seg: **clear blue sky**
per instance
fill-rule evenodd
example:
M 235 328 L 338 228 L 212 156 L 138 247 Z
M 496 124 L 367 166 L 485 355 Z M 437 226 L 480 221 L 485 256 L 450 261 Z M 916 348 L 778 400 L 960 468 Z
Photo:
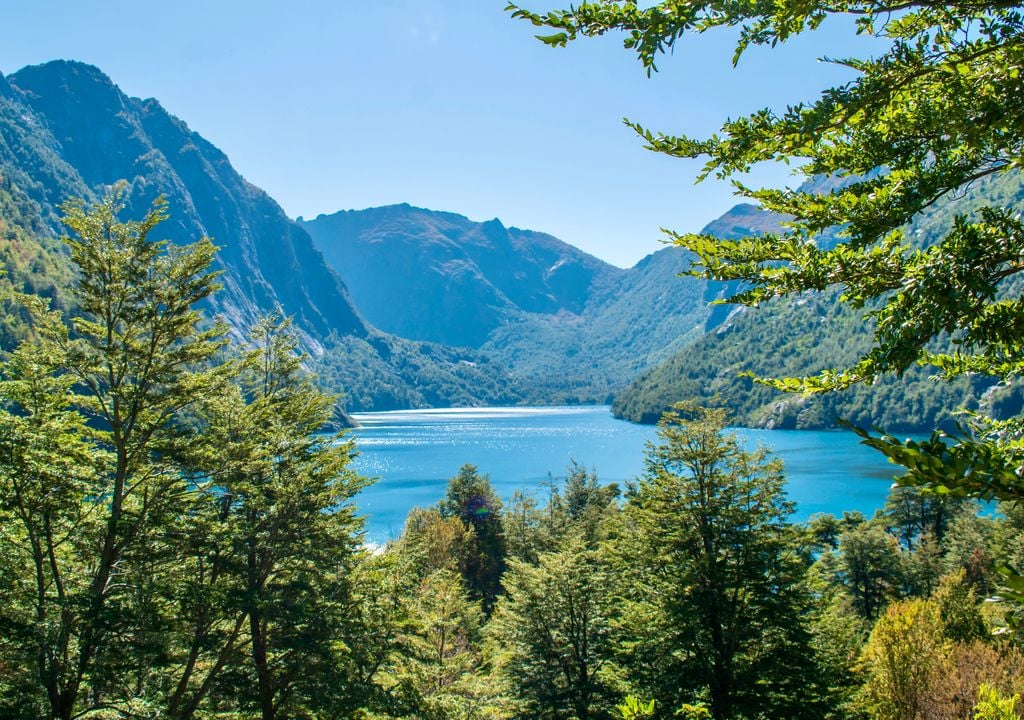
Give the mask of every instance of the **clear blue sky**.
M 667 159 L 646 151 L 620 120 L 627 116 L 657 130 L 703 135 L 715 131 L 725 117 L 813 98 L 821 88 L 849 79 L 848 72 L 815 58 L 865 52 L 867 41 L 831 26 L 778 50 L 753 49 L 735 70 L 729 65 L 734 37 L 725 32 L 691 38 L 660 63 L 662 72 L 650 79 L 616 36 L 582 41 L 558 51 L 533 40 L 534 28 L 503 13 L 506 0 L 314 0 L 290 3 L 248 0 L 109 1 L 101 4 L 36 0 L 8 4 L 2 13 L 6 36 L 0 46 L 0 68 L 4 73 L 59 57 L 95 63 L 130 95 L 154 98 L 225 152 L 246 179 L 268 191 L 294 217 L 403 202 L 547 232 L 618 265 L 627 266 L 660 247 L 660 227 L 696 231 L 737 202 L 727 184 L 713 179 L 694 186 L 700 163 Z M 759 182 L 793 182 L 784 168 L 765 168 L 754 177 Z M 560 7 L 550 0 L 536 0 L 529 8 Z

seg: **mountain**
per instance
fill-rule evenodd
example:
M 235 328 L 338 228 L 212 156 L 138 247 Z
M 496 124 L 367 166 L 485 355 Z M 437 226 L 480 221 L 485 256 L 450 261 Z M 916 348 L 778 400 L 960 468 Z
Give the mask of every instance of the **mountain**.
M 505 227 L 499 219 L 478 223 L 456 214 L 398 205 L 359 211 L 343 211 L 301 223 L 335 269 L 341 273 L 355 301 L 368 320 L 381 329 L 407 338 L 460 346 L 481 347 L 495 329 L 524 313 L 552 314 L 562 311 L 580 314 L 594 289 L 611 281 L 617 269 L 547 234 Z
M 343 282 L 324 259 L 307 232 L 287 216 L 274 200 L 240 176 L 223 153 L 154 101 L 128 97 L 98 68 L 77 62 L 59 61 L 24 68 L 0 80 L 0 218 L 10 229 L 0 240 L 0 258 L 22 258 L 21 269 L 5 261 L 9 278 L 24 286 L 27 272 L 54 279 L 50 292 L 57 296 L 70 278 L 67 259 L 57 240 L 61 233 L 59 204 L 71 196 L 95 202 L 114 183 L 124 178 L 130 184 L 125 217 L 139 217 L 159 194 L 167 199 L 171 218 L 158 229 L 165 239 L 186 244 L 206 234 L 221 248 L 217 258 L 223 289 L 211 302 L 211 310 L 226 319 L 238 337 L 258 318 L 279 310 L 292 317 L 307 351 L 320 357 L 338 354 L 357 358 L 356 381 L 388 379 L 390 386 L 377 403 L 372 392 L 364 404 L 350 403 L 349 410 L 391 406 L 396 398 L 419 399 L 413 366 L 433 371 L 445 380 L 432 396 L 434 404 L 511 402 L 518 398 L 518 390 L 500 366 L 477 353 L 450 353 L 388 335 L 368 324 L 356 309 Z M 468 362 L 490 373 L 481 396 L 474 395 L 463 374 Z M 388 363 L 395 354 L 409 359 L 400 369 Z M 46 258 L 42 265 L 23 262 L 26 256 Z M 353 398 L 352 387 L 334 387 Z M 343 361 L 341 357 L 329 360 L 334 366 Z
M 529 402 L 571 402 L 604 401 L 636 375 L 702 333 L 709 313 L 704 298 L 708 286 L 697 279 L 682 284 L 672 280 L 690 264 L 684 252 L 674 247 L 654 253 L 629 270 L 614 267 L 547 234 L 505 226 L 498 219 L 477 223 L 457 214 L 399 205 L 356 211 L 344 211 L 300 222 L 345 282 L 356 304 L 373 325 L 406 337 L 480 349 L 510 368 Z
M 832 428 L 840 417 L 861 426 L 879 426 L 893 432 L 915 432 L 950 424 L 955 408 L 987 409 L 1001 416 L 1020 404 L 1017 390 L 996 389 L 991 378 L 974 376 L 951 382 L 934 382 L 925 368 L 911 367 L 902 377 L 886 376 L 871 386 L 859 385 L 842 392 L 806 397 L 785 394 L 755 383 L 740 373 L 769 377 L 813 375 L 824 369 L 850 366 L 870 347 L 872 326 L 861 311 L 839 301 L 840 290 L 775 299 L 755 309 L 732 306 L 717 306 L 728 313 L 715 328 L 688 347 L 637 377 L 615 400 L 612 410 L 618 417 L 653 424 L 672 403 L 685 399 L 730 407 L 738 424 L 790 428 Z M 975 184 L 966 196 L 934 206 L 914 220 L 907 233 L 909 241 L 923 247 L 939 239 L 958 212 L 968 214 L 985 203 L 1020 208 L 1024 203 L 1024 179 L 1018 174 L 1004 174 Z M 778 229 L 780 220 L 753 206 L 741 205 L 709 225 L 704 232 L 728 239 Z
M 98 68 L 74 62 L 53 62 L 20 70 L 7 78 L 14 103 L 31 111 L 13 133 L 11 113 L 5 113 L 0 162 L 23 169 L 33 182 L 23 185 L 29 196 L 43 208 L 44 216 L 55 217 L 55 208 L 70 195 L 93 200 L 121 178 L 130 182 L 127 215 L 141 215 L 158 194 L 168 198 L 172 218 L 160 228 L 170 241 L 185 243 L 207 234 L 219 245 L 223 289 L 214 301 L 214 308 L 237 327 L 244 327 L 279 306 L 304 334 L 308 344 L 316 348 L 330 332 L 365 336 L 369 330 L 352 304 L 342 283 L 328 268 L 308 237 L 266 193 L 245 181 L 232 167 L 224 154 L 163 109 L 157 101 L 128 98 Z M 25 142 L 29 133 L 36 142 Z

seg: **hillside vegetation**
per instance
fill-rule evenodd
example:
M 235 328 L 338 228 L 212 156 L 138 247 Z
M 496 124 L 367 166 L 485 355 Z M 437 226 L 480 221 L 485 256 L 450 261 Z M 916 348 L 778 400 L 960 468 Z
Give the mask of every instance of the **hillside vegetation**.
M 705 285 L 702 281 L 672 282 L 689 264 L 685 253 L 673 247 L 658 251 L 628 269 L 616 268 L 547 234 L 505 227 L 498 219 L 479 223 L 456 214 L 399 205 L 318 217 L 302 223 L 348 287 L 357 306 L 373 325 L 406 338 L 479 349 L 510 370 L 526 402 L 541 404 L 609 401 L 629 380 L 701 335 L 709 312 L 704 301 Z
M 742 373 L 771 378 L 814 375 L 825 369 L 850 366 L 870 348 L 873 324 L 864 322 L 864 312 L 841 302 L 839 290 L 772 300 L 755 309 L 719 306 L 723 324 L 658 366 L 642 374 L 615 398 L 613 410 L 618 416 L 638 422 L 653 423 L 676 401 L 693 399 L 730 408 L 738 424 L 790 428 L 832 428 L 840 418 L 863 427 L 877 426 L 896 432 L 926 431 L 952 422 L 957 408 L 994 410 L 1000 416 L 1015 404 L 1003 405 L 1007 391 L 994 389 L 995 380 L 978 374 L 949 383 L 932 380 L 930 371 L 911 367 L 901 378 L 890 374 L 871 385 L 854 386 L 842 393 L 804 396 L 786 394 L 754 382 Z M 970 212 L 986 203 L 1019 208 L 1024 201 L 1024 179 L 1012 173 L 976 183 L 966 195 L 930 208 L 914 221 L 907 233 L 916 247 L 928 247 L 951 225 L 954 212 Z M 740 207 L 708 226 L 704 231 L 728 239 L 778 229 L 778 220 L 750 205 Z M 1014 292 L 1016 283 L 1003 290 L 1004 294 Z
M 518 401 L 517 385 L 498 362 L 479 362 L 468 376 L 458 362 L 445 359 L 445 352 L 420 353 L 420 344 L 406 342 L 370 327 L 351 301 L 343 282 L 324 260 L 307 233 L 287 216 L 274 200 L 240 176 L 223 153 L 154 101 L 128 97 L 100 70 L 84 63 L 57 61 L 25 68 L 0 80 L 0 257 L 6 274 L 16 287 L 54 298 L 61 309 L 74 275 L 61 243 L 60 205 L 71 197 L 95 202 L 117 181 L 127 179 L 126 212 L 142 213 L 157 194 L 166 198 L 172 219 L 160 227 L 165 238 L 181 244 L 208 235 L 219 248 L 216 260 L 222 292 L 206 300 L 212 313 L 227 322 L 233 337 L 241 340 L 263 316 L 280 312 L 290 317 L 303 349 L 313 357 L 310 363 L 325 368 L 323 379 L 351 411 L 394 406 L 399 403 L 444 405 Z M 9 349 L 18 337 L 16 314 L 5 314 L 0 341 Z M 430 390 L 416 389 L 420 371 Z M 349 368 L 343 374 L 326 370 L 343 364 Z M 391 366 L 391 356 L 402 358 L 399 365 Z

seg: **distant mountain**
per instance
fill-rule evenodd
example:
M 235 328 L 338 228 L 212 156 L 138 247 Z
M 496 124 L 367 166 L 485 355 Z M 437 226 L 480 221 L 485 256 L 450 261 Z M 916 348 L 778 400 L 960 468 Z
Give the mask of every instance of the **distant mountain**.
M 1017 406 L 1022 398 L 993 391 L 983 377 L 947 384 L 926 381 L 922 370 L 845 393 L 807 399 L 781 395 L 738 376 L 742 370 L 766 376 L 800 375 L 851 362 L 871 341 L 861 317 L 830 293 L 782 299 L 754 311 L 707 303 L 735 292 L 735 286 L 676 277 L 689 267 L 690 257 L 679 248 L 664 248 L 628 269 L 616 268 L 547 234 L 404 205 L 338 213 L 294 223 L 270 197 L 240 176 L 223 153 L 154 101 L 127 97 L 102 71 L 81 63 L 58 61 L 0 76 L 0 278 L 66 308 L 73 271 L 60 238 L 59 205 L 70 196 L 95 202 L 113 182 L 126 178 L 131 188 L 126 216 L 139 217 L 159 193 L 167 197 L 172 218 L 159 229 L 165 238 L 183 244 L 208 234 L 221 249 L 218 260 L 224 290 L 209 305 L 241 336 L 256 318 L 279 309 L 291 316 L 323 384 L 343 394 L 348 410 L 379 410 L 421 406 L 609 401 L 614 395 L 616 414 L 651 423 L 676 399 L 726 404 L 741 423 L 790 427 L 829 427 L 837 416 L 903 431 L 933 426 L 957 406 Z M 751 205 L 738 205 L 704 230 L 720 237 L 733 238 L 775 230 L 780 220 Z M 1020 177 L 1006 175 L 977 184 L 955 207 L 962 212 L 985 200 L 1021 208 L 1024 192 Z M 928 243 L 952 217 L 950 205 L 936 205 L 911 227 L 916 242 Z M 22 333 L 16 312 L 0 315 L 0 347 L 9 347 Z M 808 187 L 825 192 L 840 181 L 823 178 Z
M 221 248 L 217 259 L 224 288 L 211 302 L 211 309 L 225 318 L 239 336 L 261 315 L 279 310 L 292 317 L 307 349 L 315 355 L 338 353 L 360 359 L 348 376 L 360 382 L 359 367 L 372 379 L 387 369 L 394 384 L 379 398 L 362 388 L 363 404 L 349 402 L 352 410 L 391 404 L 393 397 L 420 398 L 414 374 L 390 367 L 388 357 L 398 354 L 439 377 L 455 378 L 464 360 L 488 371 L 487 392 L 477 397 L 464 381 L 437 388 L 431 397 L 434 404 L 512 401 L 519 397 L 514 383 L 497 363 L 480 364 L 480 354 L 453 356 L 419 344 L 412 344 L 376 330 L 357 311 L 342 280 L 329 266 L 305 230 L 288 218 L 274 199 L 238 175 L 224 154 L 153 100 L 129 98 L 99 69 L 78 62 L 57 61 L 23 69 L 0 80 L 0 222 L 12 229 L 0 237 L 0 255 L 10 280 L 41 287 L 57 297 L 70 278 L 66 256 L 55 239 L 61 235 L 58 205 L 71 196 L 94 202 L 117 180 L 128 180 L 130 191 L 126 217 L 140 217 L 158 194 L 167 197 L 171 218 L 158 229 L 169 240 L 185 244 L 207 234 Z M 351 387 L 335 387 L 352 398 L 358 397 Z M 26 257 L 46 258 L 34 264 L 24 262 Z
M 343 211 L 301 223 L 334 268 L 343 276 L 358 307 L 369 321 L 381 329 L 407 338 L 460 346 L 481 347 L 495 329 L 525 313 L 550 314 L 565 312 L 580 314 L 596 288 L 611 283 L 617 269 L 549 235 L 505 226 L 497 218 L 480 224 L 453 213 L 431 211 L 404 205 L 357 211 Z
M 604 401 L 638 374 L 702 333 L 709 316 L 705 300 L 706 284 L 697 280 L 678 282 L 674 277 L 689 266 L 684 252 L 672 247 L 652 254 L 630 269 L 616 268 L 547 234 L 503 226 L 499 219 L 478 223 L 456 214 L 400 205 L 324 215 L 301 223 L 347 285 L 357 306 L 375 326 L 406 337 L 482 349 L 512 370 L 529 402 L 573 402 Z
M 829 292 L 777 299 L 754 309 L 726 305 L 718 306 L 723 315 L 715 328 L 688 347 L 637 377 L 614 401 L 614 414 L 634 421 L 654 423 L 673 402 L 688 400 L 724 405 L 734 412 L 737 424 L 792 428 L 832 428 L 839 418 L 864 426 L 876 425 L 897 433 L 927 430 L 951 421 L 952 411 L 959 407 L 995 409 L 1012 407 L 1020 399 L 995 390 L 992 379 L 977 376 L 950 383 L 933 381 L 925 369 L 912 368 L 902 377 L 886 377 L 872 386 L 857 386 L 844 392 L 806 397 L 784 394 L 757 384 L 739 374 L 749 371 L 760 377 L 807 376 L 828 368 L 849 366 L 871 346 L 871 324 L 863 319 L 863 313 L 839 301 L 839 290 Z M 966 197 L 934 206 L 913 222 L 907 236 L 923 247 L 939 238 L 956 213 L 968 213 L 985 202 L 1017 208 L 1024 206 L 1024 182 L 1020 175 L 995 176 L 975 185 Z M 779 219 L 751 205 L 740 205 L 709 225 L 704 232 L 726 238 L 770 232 L 778 228 Z

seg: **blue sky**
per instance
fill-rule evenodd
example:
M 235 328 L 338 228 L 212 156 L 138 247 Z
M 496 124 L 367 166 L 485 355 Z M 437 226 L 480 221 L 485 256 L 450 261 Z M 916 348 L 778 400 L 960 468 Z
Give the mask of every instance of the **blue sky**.
M 668 159 L 646 151 L 620 120 L 627 116 L 656 130 L 702 135 L 715 131 L 726 117 L 814 98 L 820 89 L 849 79 L 849 72 L 816 59 L 866 52 L 871 43 L 834 24 L 776 50 L 753 49 L 734 70 L 730 64 L 734 36 L 724 32 L 688 39 L 659 64 L 662 71 L 650 80 L 616 35 L 579 42 L 558 51 L 533 40 L 534 28 L 503 13 L 506 0 L 312 0 L 290 3 L 249 0 L 108 1 L 102 4 L 36 0 L 8 5 L 0 15 L 7 32 L 0 49 L 0 70 L 7 74 L 25 65 L 62 57 L 96 64 L 130 95 L 155 98 L 222 150 L 248 180 L 268 191 L 294 217 L 402 202 L 548 232 L 622 267 L 661 247 L 659 227 L 694 232 L 736 203 L 728 184 L 712 179 L 693 185 L 701 163 Z M 752 177 L 755 183 L 795 183 L 786 168 L 762 168 Z M 534 10 L 560 6 L 549 0 L 536 0 Z

